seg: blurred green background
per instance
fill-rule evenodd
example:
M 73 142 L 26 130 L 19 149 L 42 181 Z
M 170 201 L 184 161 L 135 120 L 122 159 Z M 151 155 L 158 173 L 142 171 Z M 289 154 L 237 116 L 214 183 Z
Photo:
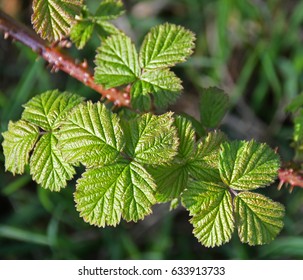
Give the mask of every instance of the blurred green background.
M 198 118 L 198 93 L 202 87 L 217 86 L 229 93 L 233 108 L 223 121 L 222 128 L 232 139 L 256 139 L 278 148 L 283 161 L 290 160 L 294 154 L 290 146 L 293 129 L 290 116 L 285 113 L 285 107 L 303 88 L 303 1 L 261 0 L 171 0 L 137 1 L 124 1 L 127 13 L 116 22 L 138 45 L 151 27 L 164 22 L 180 24 L 195 32 L 197 37 L 195 53 L 189 61 L 178 66 L 174 69 L 184 82 L 184 94 L 170 110 L 187 113 Z M 275 200 L 284 204 L 286 208 L 285 226 L 278 238 L 269 245 L 252 247 L 240 243 L 236 233 L 230 243 L 221 247 L 210 249 L 201 246 L 192 234 L 188 213 L 181 208 L 169 212 L 169 205 L 154 206 L 154 213 L 136 224 L 123 222 L 115 228 L 111 227 L 100 229 L 85 224 L 75 210 L 73 199 L 73 182 L 61 193 L 53 193 L 42 189 L 33 182 L 28 172 L 22 176 L 14 176 L 4 170 L 4 159 L 1 146 L 0 155 L 0 259 L 303 259 L 303 189 L 296 188 L 291 195 L 286 188 L 278 192 L 275 184 L 263 191 Z M 0 130 L 5 132 L 9 120 L 18 120 L 22 111 L 22 105 L 33 96 L 46 90 L 55 88 L 76 92 L 97 101 L 100 96 L 63 73 L 51 74 L 44 61 L 39 59 L 29 48 L 0 37 Z M 12 0 L 0 0 L 1 8 L 29 26 L 31 11 L 30 1 Z M 69 52 L 80 60 L 85 57 L 92 68 L 96 48 L 100 43 L 96 38 L 82 52 L 72 48 Z M 98 0 L 87 0 L 92 9 L 98 5 Z

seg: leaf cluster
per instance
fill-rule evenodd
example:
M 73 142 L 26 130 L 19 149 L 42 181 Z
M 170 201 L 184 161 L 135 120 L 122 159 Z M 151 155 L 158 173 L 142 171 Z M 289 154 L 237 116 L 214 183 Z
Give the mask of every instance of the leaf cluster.
M 30 172 L 34 180 L 44 188 L 54 191 L 60 191 L 75 174 L 75 167 L 83 165 L 86 169 L 77 182 L 74 196 L 77 209 L 84 220 L 93 225 L 103 227 L 109 225 L 116 226 L 122 218 L 128 221 L 138 221 L 151 213 L 153 204 L 181 199 L 183 205 L 190 213 L 195 235 L 204 246 L 217 246 L 229 241 L 236 224 L 241 241 L 252 245 L 268 243 L 278 234 L 282 227 L 283 207 L 262 195 L 249 192 L 273 182 L 279 167 L 279 157 L 268 146 L 251 141 L 229 141 L 221 131 L 210 132 L 198 140 L 191 121 L 181 116 L 175 116 L 170 112 L 158 116 L 148 113 L 122 119 L 108 109 L 101 103 L 84 102 L 83 98 L 68 92 L 60 92 L 56 90 L 46 92 L 33 98 L 26 105 L 20 121 L 10 122 L 8 130 L 3 133 L 3 147 L 6 160 L 6 169 L 15 174 L 23 174 L 25 165 L 29 163 Z
M 152 97 L 154 106 L 159 108 L 163 108 L 176 100 L 182 89 L 181 80 L 169 69 L 173 66 L 184 61 L 189 57 L 193 50 L 195 37 L 193 33 L 180 26 L 172 24 L 164 24 L 155 27 L 146 35 L 141 46 L 139 53 L 129 37 L 122 33 L 121 34 L 113 35 L 106 39 L 97 51 L 95 74 L 95 80 L 106 88 L 116 87 L 131 84 L 131 91 L 130 91 L 132 107 L 142 111 L 150 111 L 152 104 Z

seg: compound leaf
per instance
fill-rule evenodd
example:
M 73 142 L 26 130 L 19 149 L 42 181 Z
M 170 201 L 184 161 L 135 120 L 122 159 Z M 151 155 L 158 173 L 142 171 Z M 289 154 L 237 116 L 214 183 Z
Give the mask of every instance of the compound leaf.
M 88 102 L 84 104 L 81 104 L 70 113 L 61 129 L 59 138 L 60 142 L 60 146 L 66 159 L 70 162 L 76 164 L 81 163 L 89 167 L 101 165 L 114 161 L 122 150 L 124 146 L 124 141 L 122 132 L 117 115 L 110 112 L 103 104 L 99 102 L 95 104 Z
M 266 244 L 272 241 L 282 229 L 283 225 L 284 207 L 279 203 L 275 202 L 268 198 L 260 194 L 253 193 L 249 192 L 241 192 L 235 197 L 234 202 L 235 208 L 236 218 L 238 225 L 238 233 L 241 241 L 250 245 L 259 245 Z
M 80 20 L 75 24 L 73 25 L 70 33 L 70 37 L 73 42 L 78 49 L 83 49 L 86 44 L 91 37 L 92 36 L 95 24 L 92 22 L 88 20 Z
M 71 110 L 73 108 L 84 100 L 84 98 L 74 94 L 67 92 L 59 92 L 57 89 L 52 91 L 47 91 L 39 95 L 34 97 L 28 102 L 24 106 L 25 110 L 24 110 L 22 115 L 22 119 L 26 120 L 40 127 L 46 131 L 53 130 L 59 127 L 62 123 L 64 119 Z
M 120 221 L 122 216 L 128 221 L 136 221 L 143 218 L 147 214 L 151 213 L 151 205 L 155 203 L 155 199 L 153 194 L 155 189 L 155 185 L 151 177 L 142 166 L 134 162 L 130 163 L 126 162 L 119 162 L 96 169 L 92 169 L 85 172 L 80 180 L 78 180 L 77 187 L 75 194 L 75 200 L 77 204 L 77 209 L 86 222 L 101 227 L 108 225 L 117 225 Z
M 10 121 L 8 126 L 8 130 L 2 134 L 4 139 L 3 144 L 2 142 L 4 157 L 5 155 L 5 169 L 15 174 L 23 174 L 25 165 L 28 163 L 30 150 L 32 150 L 39 136 L 39 129 L 34 125 L 22 120 L 20 120 L 14 123 Z
M 100 48 L 98 48 L 95 63 L 96 63 L 95 74 L 95 78 L 96 82 L 103 85 L 104 87 L 109 88 L 119 86 L 125 84 L 131 83 L 136 80 L 140 73 L 140 69 L 138 59 L 138 55 L 134 46 L 130 38 L 122 34 L 114 35 L 109 37 L 105 40 Z
M 75 19 L 75 16 L 80 13 L 83 5 L 83 0 L 34 0 L 32 6 L 33 4 L 33 9 L 32 22 L 35 30 L 43 39 L 47 39 L 52 42 L 60 40 L 64 37 L 69 34 L 70 29 Z
M 125 150 L 129 157 L 136 160 L 137 162 L 145 164 L 160 164 L 170 162 L 177 152 L 178 141 L 176 129 L 173 125 L 174 120 L 171 111 L 162 115 L 156 116 L 149 113 L 143 115 L 138 118 L 123 123 L 123 127 L 125 134 L 127 140 Z
M 152 28 L 150 32 L 146 35 L 140 50 L 140 64 L 142 68 L 147 69 L 164 68 L 168 67 L 173 66 L 177 63 L 185 61 L 188 56 L 190 56 L 193 50 L 195 37 L 191 31 L 187 30 L 181 26 L 166 23 Z
M 234 229 L 234 221 L 232 209 L 232 199 L 228 189 L 220 183 L 208 182 L 200 182 L 192 181 L 189 185 L 187 190 L 183 193 L 182 197 L 183 203 L 193 217 L 190 220 L 194 227 L 193 233 L 204 246 L 209 247 L 219 246 L 229 241 Z
M 224 142 L 221 146 L 222 149 L 220 153 L 219 168 L 221 178 L 224 183 L 235 190 L 251 190 L 263 187 L 273 182 L 277 175 L 280 164 L 279 158 L 277 154 L 265 144 L 258 143 L 253 140 L 251 141 L 240 141 Z
M 37 144 L 35 148 L 32 156 L 30 160 L 30 172 L 34 180 L 44 188 L 53 191 L 58 191 L 66 186 L 68 180 L 72 179 L 73 175 L 75 172 L 74 168 L 68 163 L 63 159 L 61 152 L 57 147 L 58 141 L 56 137 L 53 133 L 47 133 L 41 137 Z
M 201 122 L 204 126 L 209 128 L 213 128 L 217 127 L 227 111 L 229 106 L 229 100 L 228 96 L 225 92 L 220 89 L 216 88 L 209 88 L 204 90 L 200 96 L 200 116 Z
M 124 9 L 123 2 L 120 0 L 103 0 L 100 4 L 95 14 L 95 17 L 97 17 L 102 20 L 109 20 L 114 19 L 118 17 L 124 13 Z

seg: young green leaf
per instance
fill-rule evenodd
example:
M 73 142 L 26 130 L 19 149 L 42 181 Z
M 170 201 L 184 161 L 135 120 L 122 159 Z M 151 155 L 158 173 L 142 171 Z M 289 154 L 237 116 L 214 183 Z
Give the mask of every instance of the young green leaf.
M 165 202 L 174 198 L 178 197 L 183 191 L 187 185 L 189 176 L 188 175 L 187 161 L 193 153 L 195 148 L 195 131 L 192 129 L 191 122 L 181 116 L 177 116 L 174 121 L 174 125 L 177 129 L 177 134 L 179 139 L 179 143 L 178 152 L 176 157 L 171 163 L 167 165 L 159 166 L 159 165 L 150 167 L 148 170 L 152 175 L 157 185 L 157 193 L 156 197 L 159 202 Z
M 91 37 L 92 36 L 95 25 L 94 23 L 88 20 L 80 20 L 75 24 L 73 25 L 70 33 L 70 37 L 73 42 L 78 49 L 83 49 L 86 44 Z
M 232 199 L 228 189 L 223 184 L 211 182 L 200 182 L 192 181 L 182 196 L 183 203 L 193 217 L 190 220 L 194 227 L 193 233 L 202 244 L 207 247 L 212 247 L 221 245 L 229 241 L 234 230 L 234 219 L 232 211 Z
M 60 131 L 59 139 L 60 148 L 63 152 L 65 158 L 70 162 L 74 164 L 81 163 L 89 167 L 94 166 L 99 166 L 114 161 L 122 150 L 124 146 L 124 140 L 118 117 L 107 109 L 103 104 L 99 102 L 95 104 L 88 102 L 78 106 L 70 113 Z
M 145 109 L 149 110 L 150 106 L 150 98 L 146 98 L 147 94 L 152 94 L 154 97 L 155 106 L 159 108 L 163 108 L 174 102 L 178 97 L 182 89 L 181 80 L 172 72 L 167 69 L 162 69 L 158 71 L 148 71 L 143 73 L 138 81 L 135 82 L 131 89 L 131 98 L 132 104 L 135 109 L 143 109 L 136 105 L 142 105 L 142 101 L 145 101 L 147 103 L 143 103 Z
M 44 188 L 53 191 L 59 191 L 66 186 L 68 180 L 72 179 L 75 172 L 74 168 L 70 164 L 66 162 L 62 156 L 61 152 L 57 146 L 58 141 L 56 136 L 52 133 L 47 133 L 41 137 L 37 144 L 35 148 L 32 156 L 30 160 L 30 172 L 34 180 Z
M 165 23 L 167 24 L 160 25 L 153 28 L 151 30 L 146 36 L 141 47 L 140 52 L 140 64 L 142 68 L 147 69 L 164 68 L 173 66 L 178 63 L 185 61 L 187 57 L 191 55 L 193 51 L 195 36 L 191 31 L 187 30 L 181 26 Z
M 229 100 L 228 96 L 225 92 L 220 89 L 216 88 L 209 88 L 204 90 L 200 96 L 200 114 L 201 122 L 204 126 L 209 128 L 213 128 L 217 127 L 226 113 L 229 107 Z
M 179 115 L 183 117 L 190 121 L 193 127 L 198 138 L 206 137 L 207 133 L 205 129 L 199 121 L 192 116 L 184 112 Z
M 34 28 L 38 34 L 40 34 L 43 39 L 47 39 L 51 42 L 61 40 L 64 36 L 68 35 L 71 27 L 75 19 L 75 16 L 80 13 L 83 4 L 83 0 L 34 0 L 32 5 L 33 9 L 32 21 Z
M 97 17 L 102 20 L 109 20 L 114 19 L 120 16 L 124 13 L 125 10 L 124 9 L 123 2 L 120 0 L 103 0 L 100 4 L 95 14 L 95 17 Z
M 191 175 L 196 179 L 204 181 L 220 181 L 220 176 L 218 168 L 220 146 L 226 139 L 225 134 L 219 131 L 211 132 L 199 142 L 198 146 L 195 153 L 188 162 L 188 169 Z
M 142 111 L 149 111 L 151 107 L 151 99 L 149 93 L 150 85 L 144 81 L 138 80 L 132 85 L 130 94 L 131 96 L 131 103 L 133 108 Z
M 85 172 L 82 177 L 77 183 L 77 188 L 75 194 L 75 200 L 77 204 L 77 209 L 86 222 L 101 227 L 108 225 L 116 225 L 121 221 L 121 216 L 128 221 L 136 221 L 142 218 L 151 212 L 151 206 L 155 203 L 154 192 L 156 186 L 151 177 L 142 166 L 134 162 L 130 162 L 119 162 L 96 169 L 92 169 Z
M 248 142 L 244 141 L 240 141 L 224 142 L 221 146 L 222 150 L 220 154 L 219 170 L 222 181 L 231 188 L 238 190 L 251 190 L 263 187 L 273 182 L 276 177 L 280 165 L 279 156 L 265 144 L 258 143 L 252 140 Z
M 178 157 L 182 158 L 183 159 L 187 159 L 191 156 L 194 151 L 195 145 L 195 132 L 190 121 L 183 117 L 179 116 L 178 115 L 175 119 L 174 125 L 176 126 L 179 139 L 180 142 L 178 150 Z
M 176 129 L 173 125 L 174 120 L 171 113 L 169 111 L 168 113 L 158 116 L 153 115 L 150 113 L 145 114 L 138 118 L 123 123 L 123 127 L 127 141 L 126 143 L 125 150 L 129 157 L 135 159 L 137 162 L 145 164 L 161 164 L 169 162 L 177 154 L 178 141 Z
M 243 243 L 247 243 L 250 245 L 259 245 L 266 244 L 272 241 L 282 229 L 283 225 L 284 207 L 279 203 L 275 202 L 268 198 L 260 194 L 253 193 L 249 192 L 240 192 L 235 198 L 234 202 L 235 208 L 236 218 L 238 225 L 238 233 L 240 238 Z
M 41 94 L 34 97 L 28 102 L 24 106 L 25 110 L 23 111 L 22 118 L 23 119 L 42 128 L 42 129 L 47 131 L 57 129 L 60 125 L 71 109 L 80 103 L 84 100 L 84 98 L 74 94 L 67 92 L 59 92 L 57 89 L 52 91 L 47 91 Z
M 138 59 L 138 55 L 134 46 L 130 38 L 122 34 L 114 35 L 106 39 L 103 43 L 101 47 L 97 50 L 95 74 L 95 79 L 97 83 L 101 84 L 107 88 L 115 87 L 118 86 L 134 82 L 140 74 L 140 69 Z
M 125 178 L 124 170 L 128 167 L 127 163 L 123 163 L 121 162 L 95 169 L 87 170 L 77 182 L 77 187 L 74 195 L 77 209 L 80 213 L 80 215 L 84 220 L 92 225 L 103 227 L 110 225 L 116 226 L 120 222 L 122 213 L 123 205 L 124 182 Z
M 20 120 L 14 123 L 9 121 L 8 130 L 2 134 L 4 139 L 3 144 L 2 142 L 4 157 L 5 155 L 5 169 L 15 174 L 23 174 L 25 165 L 28 163 L 30 150 L 32 150 L 39 136 L 39 129 L 34 125 L 29 123 L 22 120 Z
M 125 170 L 125 177 L 123 178 L 124 192 L 123 201 L 124 199 L 124 204 L 122 216 L 127 221 L 135 221 L 145 218 L 143 217 L 151 213 L 151 206 L 156 203 L 154 195 L 155 190 L 156 186 L 150 174 L 140 164 L 133 161 L 128 166 Z
M 104 40 L 111 35 L 117 35 L 122 33 L 116 26 L 109 22 L 108 21 L 96 20 L 95 24 L 95 28 L 98 34 L 102 40 Z

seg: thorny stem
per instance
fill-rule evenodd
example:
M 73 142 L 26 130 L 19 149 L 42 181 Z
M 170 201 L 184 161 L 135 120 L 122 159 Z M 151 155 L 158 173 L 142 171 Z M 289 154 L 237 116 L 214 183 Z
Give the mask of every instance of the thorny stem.
M 20 23 L 0 10 L 0 29 L 4 34 L 4 38 L 12 38 L 31 48 L 35 52 L 38 54 L 52 66 L 54 71 L 61 70 L 99 93 L 104 97 L 113 102 L 115 106 L 119 106 L 130 107 L 130 99 L 128 90 L 122 91 L 114 88 L 110 89 L 105 89 L 100 85 L 96 84 L 94 81 L 93 75 L 88 69 L 86 63 L 77 64 L 74 59 L 67 55 L 62 53 L 58 48 L 51 46 L 45 41 L 41 39 L 38 35 L 24 25 Z

